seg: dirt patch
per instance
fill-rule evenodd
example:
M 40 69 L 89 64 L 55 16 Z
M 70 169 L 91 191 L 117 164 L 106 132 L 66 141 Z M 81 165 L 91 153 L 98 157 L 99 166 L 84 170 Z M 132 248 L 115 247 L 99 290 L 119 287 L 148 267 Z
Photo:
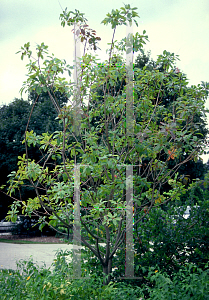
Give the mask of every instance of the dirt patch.
M 65 242 L 61 240 L 63 239 L 52 236 L 47 236 L 33 237 L 22 235 L 0 235 L 0 239 L 14 240 L 17 241 L 28 241 L 44 243 L 60 243 L 62 244 L 67 243 Z

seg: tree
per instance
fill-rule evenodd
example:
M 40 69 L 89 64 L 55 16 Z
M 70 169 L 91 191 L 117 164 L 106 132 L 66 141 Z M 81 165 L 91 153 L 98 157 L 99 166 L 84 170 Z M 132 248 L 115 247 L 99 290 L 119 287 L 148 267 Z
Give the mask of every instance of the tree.
M 47 92 L 42 91 L 41 95 L 37 95 L 34 91 L 29 92 L 28 101 L 31 103 L 30 110 L 31 117 L 29 121 L 29 125 L 27 129 L 28 131 L 32 130 L 38 134 L 42 134 L 44 132 L 52 133 L 57 130 L 61 130 L 63 128 L 62 127 L 57 120 L 56 122 L 55 120 L 57 116 L 57 112 Z M 58 107 L 60 108 L 67 104 L 68 98 L 64 95 L 62 94 L 58 91 L 52 91 L 54 97 Z
M 162 88 L 163 92 L 161 95 L 160 101 L 162 105 L 169 109 L 172 114 L 174 102 L 180 97 L 184 95 L 189 93 L 190 89 L 187 83 L 187 77 L 182 71 L 181 72 L 175 64 L 172 72 L 167 75 L 167 80 L 162 83 Z M 203 179 L 206 172 L 206 167 L 203 163 L 202 158 L 197 161 L 191 160 L 180 166 L 178 170 L 179 175 L 183 184 L 188 187 L 189 183 L 197 179 Z M 134 69 L 142 69 L 145 67 L 150 71 L 156 68 L 161 72 L 166 73 L 166 64 L 161 62 L 160 66 L 157 61 L 150 59 L 150 51 L 146 55 L 143 50 L 137 57 L 134 65 Z M 196 114 L 193 116 L 194 120 L 195 134 L 198 140 L 206 142 L 208 133 L 207 124 L 207 120 L 200 114 Z M 183 204 L 188 197 L 187 192 L 186 195 L 182 195 L 181 200 Z M 184 159 L 188 158 L 188 154 L 186 151 L 183 155 Z M 174 165 L 173 160 L 169 160 L 170 166 Z M 202 82 L 202 87 L 207 86 L 207 83 Z M 165 191 L 169 188 L 166 184 L 164 187 Z M 186 124 L 182 123 L 182 128 Z M 138 93 L 139 98 L 141 93 Z
M 181 95 L 189 92 L 190 88 L 187 83 L 187 79 L 185 74 L 183 74 L 174 64 L 173 72 L 168 73 L 166 81 L 162 82 L 162 93 L 160 99 L 161 104 L 162 104 L 172 112 L 173 108 L 173 104 Z M 182 178 L 182 181 L 186 186 L 194 180 L 198 178 L 202 180 L 206 172 L 206 168 L 201 159 L 196 162 L 193 160 L 188 160 L 185 164 L 181 165 L 178 171 Z M 144 49 L 140 49 L 140 53 L 137 57 L 134 66 L 135 73 L 138 70 L 142 70 L 145 68 L 150 71 L 152 71 L 156 68 L 161 72 L 165 74 L 166 70 L 165 71 L 166 65 L 160 64 L 160 66 L 157 62 L 150 58 L 150 50 L 146 55 L 143 50 Z M 195 130 L 195 134 L 199 140 L 206 141 L 208 133 L 207 124 L 205 118 L 197 114 L 192 117 L 194 117 Z M 103 93 L 102 87 L 98 87 L 94 90 L 98 95 L 98 99 L 89 105 L 95 105 L 99 107 L 102 101 Z M 122 93 L 125 85 L 125 80 L 121 81 L 114 88 L 116 91 Z M 114 55 L 113 58 L 114 63 L 122 64 L 121 57 Z M 100 120 L 98 116 L 91 121 L 92 125 Z M 140 90 L 136 91 L 138 97 L 142 96 L 141 95 Z M 185 151 L 184 156 L 185 160 L 188 155 Z M 172 160 L 170 160 L 169 164 L 173 164 Z M 182 123 L 182 128 L 186 125 Z M 175 80 L 179 77 L 179 80 Z
M 58 121 L 56 123 L 55 119 L 57 115 L 56 111 L 47 93 L 42 92 L 38 97 L 33 91 L 29 95 L 28 100 L 19 99 L 15 98 L 14 101 L 7 105 L 3 105 L 0 109 L 0 185 L 5 185 L 8 179 L 7 177 L 12 171 L 16 171 L 17 169 L 18 156 L 22 156 L 25 152 L 25 146 L 22 142 L 24 139 L 26 129 L 32 130 L 38 134 L 45 132 L 51 133 L 62 128 Z M 4 218 L 8 211 L 8 207 L 11 203 L 12 199 L 1 192 L 1 206 L 0 219 Z M 30 157 L 37 160 L 41 159 L 41 154 L 38 148 L 29 148 Z M 55 92 L 55 96 L 60 107 L 67 103 L 67 98 L 62 95 L 58 92 Z M 22 192 L 21 195 L 22 200 L 26 200 L 29 196 L 33 197 L 34 190 L 25 188 Z M 30 120 L 28 119 L 31 114 Z
M 178 69 L 175 64 L 173 68 L 173 71 L 168 74 L 166 72 L 166 61 L 159 63 L 150 58 L 150 51 L 146 55 L 143 50 L 144 49 L 140 49 L 140 53 L 137 57 L 134 66 L 135 74 L 138 69 L 139 72 L 145 68 L 150 71 L 156 69 L 160 72 L 166 75 L 166 80 L 162 80 L 162 91 L 160 97 L 160 103 L 166 107 L 172 113 L 175 101 L 181 96 L 190 92 L 190 88 L 187 83 L 187 79 L 185 74 Z M 199 161 L 189 160 L 184 164 L 179 167 L 178 172 L 182 182 L 186 187 L 194 180 L 199 179 L 203 179 L 206 172 L 206 168 L 201 159 L 197 160 Z M 207 124 L 205 118 L 197 114 L 193 116 L 194 120 L 195 134 L 198 140 L 207 141 L 208 130 L 206 126 Z M 94 89 L 98 96 L 96 100 L 90 104 L 90 108 L 92 106 L 100 107 L 104 93 L 101 86 Z M 114 91 L 121 94 L 126 83 L 124 79 L 123 81 L 119 81 L 114 87 Z M 122 65 L 122 61 L 119 55 L 114 54 L 112 64 L 118 64 Z M 181 200 L 179 201 L 179 205 L 189 199 L 189 191 L 187 193 L 181 196 Z M 91 120 L 92 127 L 95 122 L 99 122 L 101 118 L 98 116 Z M 182 157 L 187 160 L 188 153 L 184 152 L 180 158 L 182 161 Z M 165 184 L 163 188 L 165 192 L 169 190 L 169 185 Z M 170 167 L 174 166 L 175 162 L 171 159 L 169 161 Z M 135 91 L 138 97 L 141 97 L 141 93 L 139 89 Z M 146 159 L 143 163 L 148 163 L 150 159 Z M 107 64 L 104 63 L 103 66 L 107 68 Z M 182 122 L 182 128 L 186 125 Z M 169 55 L 172 57 L 172 54 L 166 53 Z M 164 161 L 167 157 L 165 154 Z M 150 87 L 152 84 L 150 81 Z M 146 177 L 146 174 L 143 175 Z M 135 77 L 136 80 L 136 74 Z
M 22 58 L 28 56 L 28 78 L 23 87 L 30 91 L 34 90 L 39 94 L 43 91 L 48 93 L 58 112 L 58 118 L 63 130 L 37 135 L 33 132 L 26 132 L 26 154 L 19 158 L 18 171 L 10 174 L 10 186 L 8 192 L 10 196 L 20 186 L 28 185 L 34 188 L 37 196 L 24 201 L 18 199 L 14 202 L 8 215 L 8 219 L 15 220 L 19 210 L 29 215 L 42 207 L 46 213 L 40 214 L 40 221 L 54 227 L 60 222 L 70 230 L 74 229 L 74 240 L 88 247 L 99 260 L 103 268 L 105 285 L 109 282 L 112 269 L 112 259 L 120 245 L 126 240 L 127 268 L 126 276 L 133 276 L 133 252 L 131 240 L 133 233 L 133 207 L 132 202 L 134 197 L 134 229 L 142 221 L 152 208 L 168 202 L 179 197 L 185 188 L 178 178 L 178 168 L 189 160 L 196 159 L 204 147 L 204 140 L 199 141 L 193 127 L 195 114 L 203 115 L 206 90 L 201 86 L 191 87 L 173 103 L 173 111 L 161 104 L 160 100 L 163 94 L 163 89 L 169 81 L 169 77 L 173 72 L 176 56 L 165 51 L 158 59 L 159 68 L 165 64 L 165 72 L 161 72 L 157 69 L 149 70 L 145 68 L 135 71 L 135 83 L 134 104 L 130 96 L 133 92 L 131 76 L 133 76 L 132 63 L 119 65 L 113 63 L 114 51 L 124 52 L 128 55 L 133 53 L 133 40 L 135 53 L 141 48 L 146 37 L 144 31 L 141 36 L 138 32 L 134 37 L 130 34 L 116 46 L 114 40 L 116 26 L 132 23 L 138 15 L 130 5 L 126 5 L 118 10 L 112 10 L 101 23 L 112 25 L 113 35 L 107 66 L 98 64 L 95 56 L 85 53 L 80 60 L 81 72 L 79 84 L 74 84 L 61 77 L 64 70 L 70 71 L 70 66 L 52 56 L 44 60 L 44 54 L 48 54 L 47 46 L 43 43 L 37 46 L 37 58 L 33 58 L 29 42 L 21 48 Z M 79 34 L 84 43 L 89 43 L 95 50 L 97 38 L 89 39 L 86 21 L 80 11 L 70 12 L 64 11 L 61 15 L 62 25 L 71 25 L 81 21 L 80 30 L 75 27 L 74 34 Z M 74 96 L 72 105 L 67 105 L 61 109 L 57 108 L 52 92 L 52 87 L 69 97 Z M 42 159 L 37 162 L 29 157 L 27 149 L 31 145 L 39 147 L 43 154 Z M 175 77 L 178 86 L 186 85 L 186 78 Z M 127 81 L 122 91 L 115 88 L 123 80 Z M 99 96 L 96 90 L 102 86 L 103 94 Z M 164 193 L 163 186 L 168 183 L 170 188 Z M 99 98 L 100 106 L 92 105 Z M 84 101 L 87 96 L 89 101 L 87 106 Z M 75 260 L 75 266 L 78 272 L 79 267 Z M 185 152 L 189 155 L 184 159 Z M 50 158 L 55 162 L 49 163 Z M 80 216 L 79 205 L 82 212 Z M 174 163 L 170 166 L 171 159 Z M 97 121 L 92 124 L 93 119 Z
M 16 99 L 8 105 L 3 105 L 0 109 L 0 185 L 5 185 L 8 179 L 7 177 L 12 171 L 17 170 L 18 155 L 22 156 L 25 152 L 25 146 L 21 142 L 24 138 L 24 134 L 26 127 L 29 114 L 30 103 L 21 99 Z M 12 199 L 5 194 L 1 193 L 1 206 L 0 219 L 4 218 L 8 211 L 8 206 L 12 203 Z

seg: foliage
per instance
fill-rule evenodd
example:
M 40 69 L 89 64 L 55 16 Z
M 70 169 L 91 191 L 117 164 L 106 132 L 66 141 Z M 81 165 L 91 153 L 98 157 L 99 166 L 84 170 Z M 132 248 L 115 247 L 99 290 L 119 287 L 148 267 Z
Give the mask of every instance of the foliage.
M 71 253 L 64 253 L 60 250 L 57 254 L 52 267 L 52 271 L 44 266 L 40 268 L 31 260 L 27 261 L 19 261 L 17 265 L 18 267 L 17 271 L 9 270 L 0 270 L 0 282 L 1 298 L 2 300 L 13 299 L 44 299 L 54 299 L 58 300 L 65 299 L 100 299 L 115 300 L 120 294 L 120 299 L 138 299 L 140 293 L 140 289 L 135 289 L 127 284 L 115 284 L 112 282 L 107 286 L 103 286 L 102 281 L 102 277 L 96 277 L 94 273 L 91 278 L 83 279 L 74 279 L 71 277 L 72 273 L 72 264 L 66 262 L 66 256 Z M 81 273 L 87 274 L 85 269 L 83 268 Z
M 17 168 L 17 161 L 15 153 L 20 153 L 21 156 L 25 151 L 25 146 L 20 142 L 23 140 L 29 114 L 29 109 L 30 105 L 28 101 L 16 99 L 8 105 L 5 105 L 0 108 L 0 141 L 1 157 L 0 155 L 1 173 L 1 182 L 6 177 L 2 178 L 3 175 L 8 174 L 16 168 Z
M 177 98 L 188 93 L 190 88 L 187 84 L 187 79 L 185 74 L 175 66 L 172 73 L 167 74 L 167 81 L 162 83 L 162 88 L 163 92 L 162 96 L 160 100 L 163 105 L 171 111 L 173 110 L 173 106 Z M 202 159 L 197 160 L 199 161 L 189 160 L 179 167 L 178 172 L 183 184 L 188 187 L 189 183 L 198 178 L 202 180 L 206 172 L 206 168 L 203 163 Z M 134 70 L 141 69 L 145 68 L 151 71 L 156 68 L 160 71 L 159 72 L 165 73 L 166 66 L 164 61 L 160 66 L 157 62 L 150 58 L 151 53 L 149 51 L 146 55 L 143 50 L 137 57 L 134 66 Z M 193 116 L 194 126 L 196 130 L 195 134 L 198 140 L 203 140 L 207 141 L 208 130 L 207 127 L 207 120 L 200 114 L 196 114 Z M 187 195 L 182 196 L 181 198 L 184 203 L 187 199 Z M 186 159 L 188 155 L 186 152 L 182 155 Z M 173 161 L 171 159 L 169 162 L 172 167 Z M 167 189 L 166 184 L 164 187 L 165 191 Z M 184 121 L 181 126 L 185 126 Z M 202 83 L 202 86 L 205 86 L 205 83 Z M 178 79 L 178 85 L 177 82 L 177 77 Z
M 55 120 L 57 113 L 47 93 L 41 93 L 38 97 L 33 91 L 29 95 L 28 100 L 16 99 L 7 105 L 3 105 L 0 109 L 0 185 L 5 185 L 8 179 L 7 176 L 13 171 L 17 171 L 18 156 L 22 156 L 25 152 L 25 144 L 21 142 L 25 139 L 25 129 L 32 130 L 38 134 L 45 132 L 51 133 L 57 130 L 61 129 L 59 122 Z M 0 219 L 3 219 L 6 215 L 8 211 L 8 206 L 12 204 L 11 198 L 1 193 L 1 206 Z M 30 197 L 34 197 L 34 191 L 26 187 L 21 190 L 21 197 L 23 201 Z M 67 99 L 60 92 L 55 92 L 54 95 L 59 106 L 61 107 L 66 103 Z M 30 157 L 31 157 L 37 160 L 41 159 L 41 154 L 38 148 L 33 148 L 28 149 Z M 29 124 L 28 121 L 31 113 Z
M 25 151 L 25 146 L 21 142 L 24 138 L 24 134 L 26 127 L 29 114 L 29 110 L 30 106 L 29 102 L 21 99 L 16 99 L 8 105 L 3 105 L 0 109 L 0 185 L 5 185 L 8 179 L 7 177 L 12 171 L 17 170 L 18 155 L 22 156 Z M 9 204 L 12 204 L 12 199 L 6 195 L 1 193 L 0 203 L 1 205 L 0 215 L 0 219 L 3 219 L 8 211 Z
M 157 267 L 168 274 L 172 278 L 186 263 L 190 263 L 204 269 L 208 262 L 209 244 L 209 219 L 208 200 L 203 201 L 205 202 L 199 203 L 199 208 L 190 202 L 180 207 L 172 205 L 166 211 L 159 207 L 150 211 L 143 223 L 138 226 L 134 232 L 134 241 L 135 257 L 134 262 L 135 276 L 139 277 L 143 275 L 143 270 L 149 267 Z M 121 269 L 115 269 L 114 274 L 115 278 L 124 276 L 125 270 L 123 263 L 125 259 L 125 252 L 123 248 L 119 249 L 113 262 L 115 266 L 122 265 Z M 188 204 L 191 208 L 190 215 L 187 220 L 183 216 Z M 89 260 L 89 263 L 93 264 L 93 260 Z
M 172 279 L 165 273 L 163 273 L 153 268 L 151 268 L 148 275 L 148 279 L 155 285 L 147 288 L 148 294 L 149 294 L 148 299 L 156 299 L 156 300 L 160 299 L 169 300 L 167 299 L 178 300 L 176 299 L 189 300 L 191 299 L 196 300 L 204 300 L 209 299 L 209 270 L 204 271 L 192 264 L 185 264 L 185 266 L 180 269 L 179 272 L 174 275 Z
M 109 280 L 104 279 L 104 284 L 109 284 L 112 267 L 112 261 L 118 248 L 124 242 L 126 234 L 132 223 L 131 219 L 126 229 L 126 195 L 131 188 L 131 180 L 133 179 L 133 195 L 135 203 L 135 227 L 146 218 L 153 207 L 157 207 L 179 197 L 186 190 L 177 173 L 180 166 L 190 160 L 196 160 L 205 147 L 205 139 L 198 140 L 194 124 L 194 115 L 205 117 L 204 103 L 207 95 L 206 88 L 199 85 L 184 89 L 187 84 L 186 76 L 174 74 L 176 56 L 166 51 L 158 57 L 157 64 L 165 69 L 162 73 L 157 68 L 150 71 L 145 68 L 135 71 L 135 88 L 133 108 L 130 113 L 129 105 L 126 94 L 130 86 L 127 77 L 125 64 L 119 65 L 113 63 L 114 41 L 115 28 L 119 25 L 125 24 L 139 15 L 128 5 L 109 14 L 103 23 L 112 25 L 113 35 L 107 66 L 98 64 L 95 56 L 86 54 L 80 58 L 81 75 L 78 86 L 62 77 L 63 73 L 72 69 L 67 63 L 48 55 L 48 47 L 43 43 L 37 46 L 36 58 L 32 56 L 29 42 L 21 50 L 21 58 L 28 57 L 28 78 L 24 83 L 22 90 L 34 91 L 39 95 L 43 92 L 47 92 L 58 113 L 57 117 L 63 129 L 50 133 L 37 134 L 31 130 L 26 132 L 25 141 L 27 145 L 25 154 L 19 158 L 17 171 L 10 174 L 8 194 L 11 195 L 22 186 L 28 185 L 35 190 L 36 196 L 25 201 L 18 199 L 12 204 L 8 219 L 15 221 L 19 212 L 31 215 L 34 211 L 38 214 L 41 206 L 44 211 L 40 215 L 41 229 L 46 223 L 55 228 L 61 222 L 66 228 L 80 230 L 82 243 L 89 248 L 98 259 Z M 170 86 L 170 76 L 181 93 L 173 103 L 172 110 L 161 103 L 165 87 Z M 74 95 L 73 104 L 59 108 L 52 94 L 52 90 L 61 92 L 69 98 Z M 27 150 L 29 146 L 39 147 L 42 157 L 38 161 L 30 157 Z M 82 14 L 78 10 L 70 20 L 69 25 L 76 21 L 78 17 L 85 21 Z M 79 195 L 79 183 L 81 192 L 80 204 L 73 203 L 73 194 Z M 74 222 L 73 208 L 81 220 L 81 226 Z M 140 51 L 142 43 L 134 44 L 134 52 Z M 126 85 L 118 90 L 114 88 L 126 79 Z M 127 38 L 127 52 L 133 52 L 132 46 Z M 97 91 L 102 85 L 103 95 L 98 95 Z M 133 165 L 133 176 L 126 174 L 130 169 Z M 100 97 L 100 106 L 92 105 Z M 82 207 L 81 217 L 77 209 L 77 205 Z M 117 50 L 123 51 L 124 40 Z M 68 16 L 64 13 L 62 17 L 68 22 Z M 162 188 L 165 184 L 169 185 L 166 191 Z M 98 122 L 90 123 L 96 117 Z M 147 38 L 140 35 L 142 41 Z M 90 101 L 85 104 L 86 97 Z M 101 242 L 105 243 L 105 247 L 101 246 Z
M 17 264 L 17 270 L 0 270 L 0 294 L 2 300 L 19 299 L 37 299 L 50 300 L 54 299 L 58 300 L 65 299 L 94 299 L 107 300 L 122 299 L 126 300 L 143 299 L 185 299 L 204 300 L 209 299 L 209 276 L 208 269 L 204 271 L 192 264 L 185 264 L 172 278 L 167 274 L 153 267 L 148 269 L 145 276 L 146 284 L 140 287 L 131 285 L 124 281 L 120 282 L 110 282 L 107 286 L 103 286 L 102 281 L 102 277 L 97 276 L 93 271 L 89 277 L 78 279 L 72 279 L 72 263 L 66 262 L 66 257 L 73 254 L 70 252 L 63 252 L 61 251 L 56 253 L 56 258 L 53 265 L 48 269 L 44 266 L 39 268 L 32 260 L 26 261 L 21 260 Z M 82 264 L 82 271 L 83 275 L 88 275 L 88 272 Z

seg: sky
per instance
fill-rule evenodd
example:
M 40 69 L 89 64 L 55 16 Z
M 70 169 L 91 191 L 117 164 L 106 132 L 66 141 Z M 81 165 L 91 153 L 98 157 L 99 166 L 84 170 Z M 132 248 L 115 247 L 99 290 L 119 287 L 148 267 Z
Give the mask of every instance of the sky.
M 23 82 L 26 78 L 27 68 L 26 70 L 27 59 L 21 60 L 19 54 L 15 54 L 25 43 L 30 42 L 32 50 L 35 50 L 35 46 L 43 42 L 49 46 L 49 54 L 54 53 L 55 57 L 66 60 L 71 65 L 73 61 L 73 37 L 72 28 L 67 26 L 63 28 L 60 23 L 59 16 L 63 9 L 67 8 L 72 11 L 76 9 L 85 14 L 90 28 L 95 29 L 97 33 L 102 39 L 98 46 L 102 49 L 97 53 L 101 59 L 107 59 L 106 55 L 107 43 L 111 42 L 112 32 L 110 25 L 106 26 L 100 23 L 112 9 L 116 9 L 129 3 L 133 7 L 137 7 L 140 19 L 138 19 L 139 27 L 134 26 L 134 32 L 142 33 L 145 29 L 150 40 L 144 48 L 151 51 L 151 57 L 155 59 L 160 54 L 165 50 L 179 55 L 180 60 L 177 64 L 178 68 L 186 74 L 189 80 L 189 85 L 196 85 L 204 81 L 209 82 L 209 0 L 133 0 L 128 2 L 117 0 L 96 0 L 78 0 L 74 1 L 66 0 L 0 0 L 0 6 L 0 105 L 7 104 L 14 100 L 14 98 L 21 98 L 19 92 Z M 120 40 L 126 36 L 126 26 L 120 26 L 116 31 L 115 40 Z M 209 155 L 203 157 L 204 162 L 208 161 Z M 27 94 L 23 94 L 23 98 L 27 100 Z M 205 105 L 209 109 L 209 99 Z

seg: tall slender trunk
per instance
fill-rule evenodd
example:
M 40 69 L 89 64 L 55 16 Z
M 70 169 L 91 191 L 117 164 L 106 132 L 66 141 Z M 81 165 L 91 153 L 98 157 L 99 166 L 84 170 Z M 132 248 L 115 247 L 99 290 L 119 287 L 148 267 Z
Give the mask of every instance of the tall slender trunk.
M 104 272 L 103 277 L 103 285 L 108 285 L 110 281 L 111 277 L 110 279 L 110 274 L 112 271 L 112 258 L 108 260 L 107 264 L 103 265 L 103 274 Z M 106 279 L 105 276 L 106 276 L 109 275 Z

